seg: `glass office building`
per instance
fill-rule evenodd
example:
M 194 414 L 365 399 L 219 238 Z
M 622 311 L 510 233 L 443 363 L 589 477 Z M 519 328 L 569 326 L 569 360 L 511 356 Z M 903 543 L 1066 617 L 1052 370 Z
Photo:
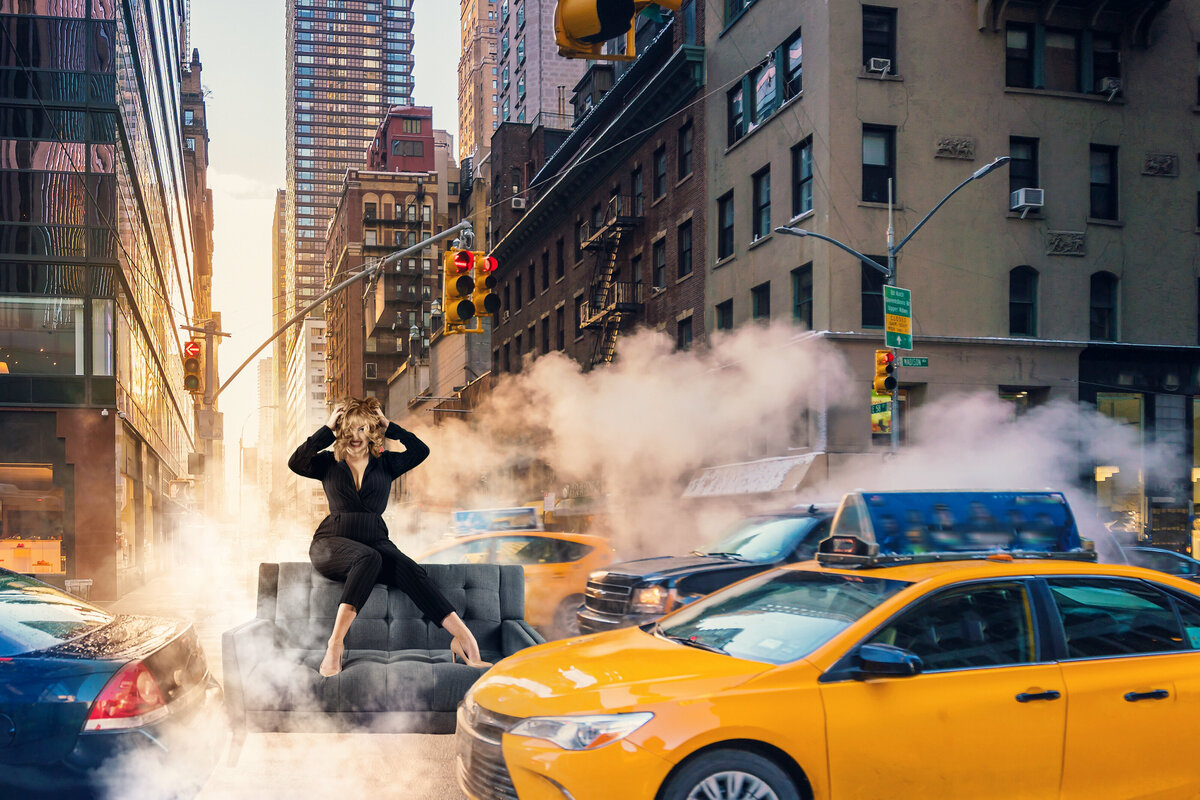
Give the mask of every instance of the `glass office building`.
M 176 495 L 193 443 L 193 399 L 182 389 L 179 326 L 193 321 L 193 250 L 181 146 L 180 82 L 186 25 L 185 0 L 0 0 L 0 321 L 0 509 L 0 566 L 56 579 L 91 578 L 94 598 L 114 597 L 137 583 L 164 561 L 181 506 Z

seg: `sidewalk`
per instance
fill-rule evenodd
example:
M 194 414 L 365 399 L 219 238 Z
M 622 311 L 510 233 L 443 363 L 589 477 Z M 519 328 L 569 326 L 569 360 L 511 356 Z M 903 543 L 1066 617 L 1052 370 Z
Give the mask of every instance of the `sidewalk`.
M 454 780 L 455 737 L 412 734 L 361 734 L 248 733 L 236 768 L 222 761 L 198 796 L 199 800 L 260 800 L 264 797 L 317 798 L 370 796 L 422 800 L 463 797 Z M 195 558 L 188 565 L 156 577 L 117 601 L 100 604 L 117 613 L 158 615 L 187 619 L 195 624 L 212 673 L 222 680 L 220 639 L 222 632 L 253 617 L 258 560 L 239 562 L 234 569 L 223 569 Z

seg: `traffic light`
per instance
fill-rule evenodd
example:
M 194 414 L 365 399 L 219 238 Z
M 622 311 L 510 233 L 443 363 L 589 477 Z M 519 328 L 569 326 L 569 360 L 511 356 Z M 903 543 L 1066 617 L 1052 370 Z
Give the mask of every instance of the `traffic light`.
M 655 3 L 644 0 L 558 0 L 555 10 L 555 37 L 561 56 L 569 58 L 584 58 L 596 60 L 633 60 L 636 56 L 634 38 L 634 17 L 648 6 L 657 5 L 678 12 L 683 0 L 661 0 Z M 622 36 L 628 38 L 624 54 L 606 54 L 602 52 L 604 42 Z
M 203 394 L 204 390 L 204 369 L 203 344 L 197 340 L 190 340 L 183 345 L 184 388 L 194 395 Z
M 448 249 L 444 254 L 443 297 L 444 334 L 464 332 L 465 325 L 475 314 L 475 306 L 471 299 L 476 284 L 471 274 L 475 259 L 472 251 Z
M 498 267 L 498 263 L 496 259 L 477 251 L 473 253 L 474 259 L 474 292 L 472 298 L 476 314 L 480 317 L 494 315 L 500 310 L 501 304 L 499 296 L 495 290 L 497 279 L 494 273 Z
M 897 385 L 897 379 L 895 375 L 895 353 L 890 350 L 875 350 L 875 371 L 873 381 L 873 390 L 879 394 L 890 394 Z

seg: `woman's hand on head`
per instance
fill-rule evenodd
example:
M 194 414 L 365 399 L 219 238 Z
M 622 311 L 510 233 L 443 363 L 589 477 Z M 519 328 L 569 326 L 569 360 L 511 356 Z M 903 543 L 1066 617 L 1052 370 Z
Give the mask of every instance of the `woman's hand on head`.
M 390 422 L 383 412 L 381 408 L 376 410 L 377 416 L 377 421 L 385 430 L 390 424 Z
M 344 411 L 344 404 L 340 404 L 335 405 L 326 424 L 330 429 L 336 432 L 336 426 Z

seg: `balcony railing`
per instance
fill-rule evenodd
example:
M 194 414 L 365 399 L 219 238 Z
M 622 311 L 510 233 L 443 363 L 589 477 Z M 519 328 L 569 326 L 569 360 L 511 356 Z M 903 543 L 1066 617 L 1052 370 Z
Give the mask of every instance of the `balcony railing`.
M 572 114 L 562 114 L 551 112 L 542 111 L 534 116 L 531 123 L 531 130 L 535 130 L 539 127 L 556 130 L 569 130 L 573 127 L 574 118 Z
M 599 325 L 608 314 L 616 312 L 640 312 L 643 307 L 643 285 L 639 282 L 614 282 L 607 289 L 603 287 L 595 287 L 591 295 L 581 306 L 582 327 L 589 328 Z
M 614 228 L 631 227 L 640 223 L 644 212 L 644 196 L 613 195 L 603 209 L 599 219 L 594 218 L 584 219 L 581 228 L 581 239 L 584 249 L 593 249 L 599 246 L 605 233 Z

